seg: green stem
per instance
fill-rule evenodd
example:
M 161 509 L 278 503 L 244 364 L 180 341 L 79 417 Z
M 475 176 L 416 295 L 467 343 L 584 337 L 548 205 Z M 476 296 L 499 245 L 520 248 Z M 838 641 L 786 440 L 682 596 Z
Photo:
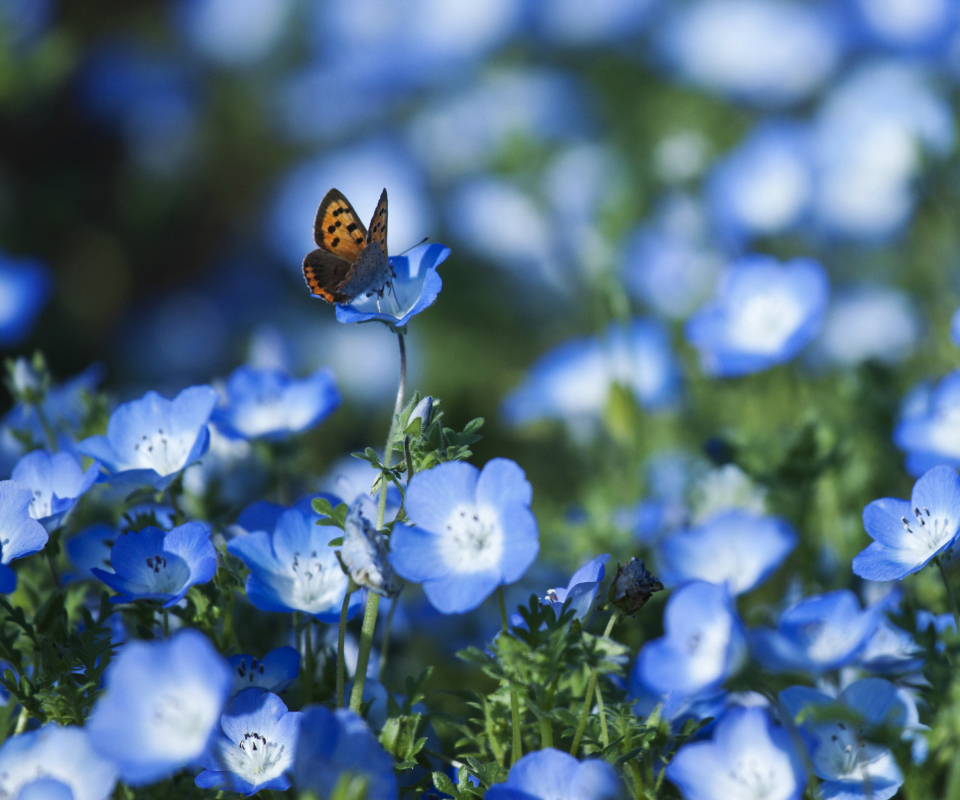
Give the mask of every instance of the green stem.
M 304 659 L 304 667 L 303 680 L 302 684 L 305 704 L 311 703 L 313 698 L 313 683 L 316 667 L 313 650 L 312 639 L 312 617 L 306 616 L 303 635 Z
M 381 645 L 381 656 L 378 675 L 378 679 L 381 685 L 384 681 L 389 650 L 390 638 L 393 619 L 399 600 L 399 594 L 392 599 L 385 623 Z
M 359 714 L 376 622 L 380 596 L 374 592 L 368 592 L 360 640 L 358 656 L 350 702 L 350 708 Z M 383 468 L 389 468 L 392 458 L 398 418 L 403 409 L 407 366 L 405 342 L 403 333 L 398 331 L 398 342 L 400 354 L 400 377 L 397 396 L 383 457 Z M 385 516 L 388 482 L 385 474 L 381 474 L 376 529 L 382 532 Z
M 344 707 L 345 660 L 345 637 L 347 622 L 347 617 L 350 599 L 352 594 L 355 590 L 355 586 L 351 580 L 344 598 L 340 615 L 337 657 L 336 690 L 336 704 L 338 708 Z
M 58 449 L 57 444 L 56 435 L 52 426 L 41 404 L 37 403 L 33 407 L 41 424 L 50 447 L 52 453 L 56 453 Z
M 580 719 L 578 725 L 570 751 L 572 756 L 576 757 L 587 722 L 592 704 L 593 695 L 597 684 L 597 670 L 592 670 L 587 687 Z
M 598 682 L 595 689 L 599 716 L 601 728 L 601 740 L 604 748 L 609 747 L 609 735 L 605 712 L 604 703 L 600 684 Z
M 519 694 L 517 688 L 512 686 L 510 694 L 511 706 L 512 739 L 511 760 L 511 766 L 517 762 L 522 754 L 522 740 L 520 723 Z M 498 586 L 497 591 L 497 596 L 503 632 L 508 633 L 509 625 L 502 586 Z
M 960 634 L 960 615 L 955 597 L 951 589 L 942 559 L 938 556 L 935 560 L 939 569 L 946 591 L 951 612 L 954 618 L 957 633 Z

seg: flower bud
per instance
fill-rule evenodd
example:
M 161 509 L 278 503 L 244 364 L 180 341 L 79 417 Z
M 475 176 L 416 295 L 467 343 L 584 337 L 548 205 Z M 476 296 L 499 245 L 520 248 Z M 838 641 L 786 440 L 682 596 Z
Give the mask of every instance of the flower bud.
M 345 521 L 343 543 L 337 553 L 344 568 L 355 584 L 387 597 L 396 597 L 399 593 L 401 586 L 389 562 L 386 543 L 381 533 L 364 517 L 361 503 L 351 508 Z
M 643 561 L 634 557 L 627 564 L 622 565 L 618 562 L 617 572 L 611 585 L 609 595 L 610 602 L 625 615 L 632 615 L 641 609 L 655 592 L 662 591 L 664 587 L 660 581 L 651 573 L 647 569 Z

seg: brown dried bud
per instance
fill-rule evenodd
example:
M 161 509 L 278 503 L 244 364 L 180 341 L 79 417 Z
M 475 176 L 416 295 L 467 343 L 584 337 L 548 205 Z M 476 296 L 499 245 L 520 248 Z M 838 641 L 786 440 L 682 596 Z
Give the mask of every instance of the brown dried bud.
M 611 585 L 609 595 L 610 602 L 619 609 L 621 613 L 628 616 L 634 614 L 642 608 L 654 593 L 664 589 L 662 583 L 651 573 L 647 569 L 643 561 L 634 557 L 627 564 L 622 565 L 618 562 L 617 572 Z

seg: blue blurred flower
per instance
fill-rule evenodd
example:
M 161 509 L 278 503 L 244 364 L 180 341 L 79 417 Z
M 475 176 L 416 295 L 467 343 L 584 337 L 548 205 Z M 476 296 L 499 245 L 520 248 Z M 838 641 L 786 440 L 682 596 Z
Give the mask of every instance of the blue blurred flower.
M 676 590 L 667 601 L 663 618 L 664 636 L 645 644 L 639 654 L 634 669 L 636 682 L 664 700 L 664 713 L 669 717 L 689 698 L 714 692 L 743 665 L 747 654 L 747 643 L 745 630 L 726 587 L 700 581 L 693 581 Z
M 63 727 L 50 723 L 38 729 L 7 738 L 0 749 L 0 796 L 14 798 L 33 796 L 38 799 L 58 797 L 53 786 L 47 787 L 49 793 L 40 795 L 40 786 L 33 789 L 34 794 L 29 794 L 25 787 L 41 778 L 57 782 L 68 790 L 61 795 L 71 800 L 106 800 L 111 797 L 117 780 L 117 766 L 96 752 L 92 736 L 88 730 L 72 726 Z
M 95 436 L 85 439 L 76 446 L 78 451 L 102 462 L 110 476 L 108 480 L 125 484 L 149 484 L 159 490 L 164 489 L 184 469 L 205 453 L 209 445 L 209 431 L 207 425 L 217 400 L 217 392 L 208 386 L 194 386 L 180 392 L 174 400 L 167 400 L 151 390 L 141 399 L 122 404 L 111 415 L 105 436 Z
M 14 481 L 1 481 L 0 486 L 0 593 L 11 593 L 16 587 L 16 575 L 8 565 L 12 561 L 40 551 L 48 542 L 48 535 L 43 525 L 31 517 L 30 508 L 34 498 L 33 492 L 28 488 Z
M 158 781 L 189 765 L 197 764 L 208 753 L 220 719 L 221 712 L 233 686 L 231 670 L 206 637 L 192 628 L 178 632 L 170 640 L 131 641 L 123 645 L 108 667 L 105 675 L 106 689 L 96 702 L 86 727 L 96 750 L 116 764 L 122 780 L 136 787 Z
M 274 694 L 251 688 L 240 693 L 229 702 L 224 710 L 211 752 L 207 753 L 200 761 L 205 768 L 195 779 L 196 786 L 206 789 L 224 789 L 250 796 L 261 790 L 284 791 L 290 787 L 290 781 L 286 774 L 292 767 L 296 753 L 302 713 L 289 711 L 281 699 Z
M 806 709 L 820 710 L 816 719 L 807 718 L 799 725 L 810 754 L 813 772 L 820 778 L 822 795 L 829 798 L 889 800 L 903 783 L 903 776 L 889 748 L 868 741 L 864 738 L 872 730 L 885 726 L 903 728 L 907 723 L 909 712 L 895 686 L 880 678 L 867 678 L 851 684 L 835 698 L 817 690 L 802 686 L 789 687 L 778 694 L 781 702 L 794 718 Z M 834 722 L 828 718 L 831 706 L 840 714 Z M 850 712 L 862 722 L 853 724 L 849 718 Z
M 312 615 L 322 622 L 338 622 L 348 582 L 333 549 L 327 544 L 332 537 L 328 528 L 316 525 L 317 515 L 305 509 L 293 508 L 283 512 L 270 532 L 258 530 L 234 538 L 226 545 L 229 552 L 241 559 L 250 570 L 245 587 L 247 597 L 254 606 L 265 611 L 288 612 L 300 611 Z M 351 597 L 348 614 L 352 617 L 365 601 L 363 592 L 355 592 Z
M 229 437 L 279 441 L 312 428 L 332 413 L 340 405 L 340 396 L 331 372 L 325 369 L 318 370 L 305 379 L 295 379 L 279 369 L 258 369 L 242 366 L 233 372 L 228 380 L 219 405 L 214 409 L 211 420 Z
M 796 546 L 797 536 L 791 525 L 779 517 L 753 515 L 740 510 L 730 510 L 717 513 L 695 527 L 675 532 L 661 541 L 658 546 L 657 574 L 668 585 L 676 585 L 697 579 L 726 585 L 731 594 L 735 596 L 748 592 L 769 578 Z
M 866 643 L 858 658 L 858 666 L 869 672 L 877 674 L 903 674 L 919 670 L 925 662 L 925 649 L 919 646 L 910 633 L 894 625 L 888 620 L 883 618 L 873 634 Z
M 666 778 L 679 787 L 686 800 L 713 800 L 718 797 L 730 800 L 751 800 L 762 796 L 779 800 L 798 800 L 803 794 L 807 779 L 804 765 L 787 730 L 774 724 L 765 708 L 730 708 L 717 722 L 710 740 L 689 742 L 681 747 L 666 768 Z
M 30 515 L 41 523 L 49 532 L 62 525 L 63 520 L 80 498 L 95 482 L 100 471 L 100 464 L 95 461 L 84 472 L 75 456 L 70 453 L 63 452 L 52 455 L 42 450 L 35 450 L 22 458 L 15 466 L 11 476 L 12 480 L 28 488 L 33 496 L 30 505 Z
M 53 14 L 53 0 L 3 0 L 0 4 L 0 26 L 3 30 L 4 38 L 9 38 L 13 45 L 20 46 L 28 45 L 41 36 L 48 27 Z
M 933 467 L 939 465 L 960 466 L 960 369 L 947 374 L 934 386 L 921 384 L 913 389 L 904 400 L 901 409 L 901 418 L 893 432 L 893 443 L 906 454 L 905 467 L 911 475 L 920 476 Z
M 127 603 L 139 600 L 161 601 L 164 608 L 169 608 L 180 602 L 192 586 L 208 582 L 216 572 L 216 551 L 210 539 L 211 531 L 207 525 L 199 522 L 188 522 L 167 532 L 155 527 L 148 527 L 138 532 L 130 532 L 117 537 L 111 550 L 110 559 L 114 572 L 108 572 L 97 567 L 92 568 L 91 572 L 119 594 L 110 598 L 113 603 Z
M 17 800 L 75 800 L 75 796 L 69 785 L 53 778 L 39 778 L 23 785 L 22 789 L 17 796 Z
M 13 258 L 0 253 L 0 347 L 6 348 L 20 344 L 30 333 L 37 317 L 49 298 L 52 283 L 49 271 L 44 264 L 34 259 L 26 258 Z
M 92 571 L 95 568 L 110 567 L 110 558 L 111 550 L 118 536 L 118 532 L 113 526 L 98 524 L 87 528 L 73 536 L 66 543 L 66 549 L 70 559 L 79 572 L 78 578 L 85 579 L 96 577 Z
M 477 608 L 498 586 L 512 584 L 521 578 L 536 558 L 539 548 L 537 521 L 530 510 L 532 489 L 522 470 L 515 462 L 499 458 L 487 462 L 482 471 L 464 462 L 447 462 L 413 476 L 406 491 L 405 506 L 409 518 L 416 527 L 396 526 L 391 537 L 391 564 L 403 579 L 423 584 L 424 591 L 431 604 L 442 613 L 463 613 Z
M 930 469 L 915 483 L 910 501 L 887 498 L 873 501 L 865 507 L 863 514 L 864 528 L 875 541 L 853 559 L 853 573 L 869 580 L 881 581 L 901 579 L 919 570 L 933 559 L 952 548 L 960 534 L 960 478 L 952 468 L 942 465 Z
M 784 264 L 769 256 L 751 255 L 730 263 L 722 277 L 715 300 L 708 304 L 687 322 L 685 329 L 687 339 L 699 351 L 702 368 L 707 374 L 718 377 L 730 377 L 753 373 L 790 360 L 818 334 L 825 313 L 829 294 L 828 278 L 821 264 L 810 259 L 795 259 Z
M 777 629 L 760 628 L 753 630 L 751 643 L 754 654 L 765 668 L 774 672 L 804 672 L 816 675 L 854 663 L 876 630 L 881 620 L 880 609 L 875 605 L 863 610 L 855 595 L 847 589 L 805 598 L 784 611 L 779 617 Z
M 599 585 L 603 580 L 605 575 L 605 565 L 610 559 L 609 553 L 597 557 L 586 563 L 573 573 L 566 587 L 559 587 L 548 590 L 546 594 L 546 599 L 559 617 L 566 604 L 568 610 L 574 611 L 576 619 L 584 620 L 589 613 L 598 591 Z
M 235 655 L 228 658 L 228 662 L 234 674 L 234 694 L 252 687 L 278 694 L 285 690 L 299 674 L 300 664 L 300 654 L 294 647 L 284 646 L 270 651 L 261 659 L 243 654 Z
M 552 800 L 556 798 L 575 798 L 579 800 L 614 800 L 624 795 L 624 787 L 616 772 L 610 764 L 598 759 L 591 759 L 580 762 L 573 755 L 551 748 L 546 748 L 522 756 L 510 769 L 506 782 L 494 784 L 484 795 L 485 800 Z
M 390 261 L 396 275 L 387 286 L 382 298 L 373 293 L 358 297 L 348 304 L 336 306 L 337 321 L 351 323 L 379 320 L 398 327 L 404 327 L 411 318 L 432 305 L 442 288 L 442 282 L 436 267 L 450 255 L 450 249 L 437 243 L 416 246 L 408 254 L 390 257 Z
M 289 20 L 293 6 L 292 0 L 182 0 L 174 7 L 176 23 L 194 49 L 212 61 L 228 67 L 245 67 L 267 57 L 278 43 Z
M 853 34 L 862 45 L 879 47 L 906 54 L 937 55 L 946 50 L 960 22 L 960 14 L 956 5 L 952 0 L 846 0 L 854 25 Z
M 334 788 L 341 779 L 349 780 L 349 776 L 366 781 L 366 800 L 397 800 L 398 787 L 392 759 L 382 748 L 364 720 L 352 711 L 345 709 L 330 710 L 321 706 L 311 706 L 303 711 L 299 740 L 293 772 L 294 783 L 299 791 L 312 791 L 323 797 L 330 797 Z
M 591 5 L 589 14 L 583 14 L 583 6 L 574 0 L 541 0 L 534 7 L 536 29 L 538 34 L 552 43 L 564 46 L 590 46 L 607 42 L 618 42 L 635 36 L 642 28 L 658 4 L 658 0 L 596 0 Z
M 957 632 L 955 620 L 951 612 L 947 612 L 942 614 L 936 615 L 923 609 L 917 610 L 915 619 L 917 633 L 923 632 L 932 627 L 939 638 L 935 645 L 937 652 L 943 652 L 946 646 L 945 642 L 939 639 L 943 634 L 952 629 L 955 636 Z

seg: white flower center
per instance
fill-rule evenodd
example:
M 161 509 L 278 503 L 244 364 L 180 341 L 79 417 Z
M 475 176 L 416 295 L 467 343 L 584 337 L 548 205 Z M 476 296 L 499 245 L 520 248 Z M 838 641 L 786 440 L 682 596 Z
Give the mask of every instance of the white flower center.
M 488 506 L 465 504 L 456 508 L 447 519 L 441 542 L 441 553 L 445 561 L 454 571 L 467 573 L 484 571 L 499 565 L 503 551 L 504 539 L 497 510 Z
M 52 511 L 52 492 L 48 493 L 40 489 L 34 489 L 32 498 L 30 502 L 29 509 L 30 516 L 34 519 L 41 519 L 51 515 Z
M 205 692 L 199 689 L 193 693 L 187 689 L 174 689 L 160 693 L 154 704 L 153 724 L 149 726 L 156 749 L 167 754 L 188 756 L 201 752 L 205 746 L 215 719 L 216 709 L 211 708 Z M 198 697 L 203 697 L 205 701 L 197 702 Z
M 188 441 L 186 436 L 171 437 L 163 428 L 159 428 L 155 434 L 143 434 L 139 442 L 134 445 L 134 464 L 139 467 L 153 469 L 161 476 L 168 475 L 180 469 L 184 466 L 193 441 Z
M 228 769 L 255 784 L 268 780 L 281 772 L 283 768 L 285 745 L 269 740 L 257 732 L 245 732 L 243 739 L 233 748 L 221 751 Z
M 711 624 L 703 627 L 689 636 L 684 643 L 688 658 L 689 674 L 696 679 L 699 684 L 706 685 L 721 677 L 726 666 L 727 654 L 731 636 L 731 621 L 727 615 L 716 620 Z
M 759 800 L 783 793 L 782 785 L 784 776 L 772 765 L 759 759 L 756 755 L 750 754 L 739 758 L 728 771 L 727 775 L 732 785 L 739 788 L 736 797 L 740 800 Z
M 914 536 L 921 546 L 931 552 L 936 552 L 952 538 L 956 532 L 957 524 L 955 520 L 948 516 L 940 515 L 932 516 L 930 510 L 925 508 L 914 508 L 914 518 L 910 519 L 906 516 L 900 517 L 906 531 Z
M 337 603 L 347 579 L 337 562 L 325 563 L 318 557 L 317 551 L 311 551 L 307 556 L 295 551 L 290 567 L 293 582 L 289 592 L 295 600 L 294 605 L 309 613 L 326 610 Z
M 844 630 L 839 630 L 822 620 L 807 622 L 798 629 L 798 638 L 806 647 L 807 652 L 816 662 L 830 662 L 844 655 L 850 650 L 852 642 L 849 635 Z
M 797 299 L 785 292 L 772 290 L 750 297 L 732 319 L 729 334 L 730 342 L 743 351 L 759 353 L 773 353 L 779 351 L 802 322 L 803 312 Z
M 173 595 L 178 593 L 190 577 L 190 568 L 184 559 L 170 553 L 164 555 L 158 554 L 146 557 L 141 568 L 136 576 L 140 581 L 131 581 L 131 588 L 139 594 L 164 594 Z

